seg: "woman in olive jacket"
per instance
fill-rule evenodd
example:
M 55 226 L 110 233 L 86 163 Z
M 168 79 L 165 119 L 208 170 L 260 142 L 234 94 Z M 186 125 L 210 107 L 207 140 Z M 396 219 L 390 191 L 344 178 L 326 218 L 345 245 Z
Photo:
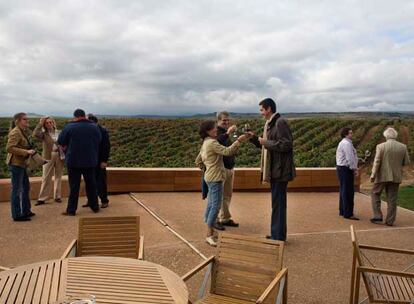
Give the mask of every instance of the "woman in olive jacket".
M 26 162 L 30 155 L 36 154 L 35 153 L 30 137 L 28 118 L 26 113 L 18 113 L 14 115 L 8 137 L 8 141 L 6 146 L 7 154 L 6 162 L 11 174 L 11 183 L 12 187 L 11 194 L 11 213 L 14 221 L 29 221 L 31 217 L 35 215 L 31 210 L 30 195 L 30 184 L 27 172 L 27 166 Z
M 217 127 L 214 121 L 208 120 L 210 121 L 204 121 L 200 126 L 199 134 L 203 141 L 203 143 L 195 162 L 199 168 L 205 170 L 204 177 L 208 187 L 208 201 L 204 217 L 205 222 L 207 226 L 207 231 L 206 242 L 212 246 L 216 246 L 216 242 L 214 239 L 214 229 L 223 230 L 223 228 L 217 226 L 216 223 L 217 216 L 221 206 L 223 198 L 223 183 L 225 179 L 225 169 L 223 161 L 223 156 L 234 155 L 238 150 L 241 142 L 247 141 L 249 139 L 249 135 L 241 135 L 231 146 L 227 147 L 220 144 L 217 140 Z

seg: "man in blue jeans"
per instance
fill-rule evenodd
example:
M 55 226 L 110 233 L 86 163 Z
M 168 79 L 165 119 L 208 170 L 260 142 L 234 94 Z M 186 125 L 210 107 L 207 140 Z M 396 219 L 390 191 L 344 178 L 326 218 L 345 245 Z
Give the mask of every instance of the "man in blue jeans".
M 287 233 L 287 188 L 288 182 L 293 180 L 296 174 L 293 156 L 293 138 L 292 133 L 287 122 L 280 114 L 276 112 L 276 104 L 272 99 L 266 98 L 259 103 L 260 113 L 266 120 L 264 128 L 263 137 L 257 137 L 250 131 L 253 136 L 250 140 L 255 146 L 261 149 L 261 181 L 264 183 L 270 183 L 271 187 L 272 201 L 271 226 L 271 234 L 266 238 L 277 240 L 286 241 Z
M 60 134 L 58 140 L 59 145 L 66 147 L 65 157 L 65 161 L 68 171 L 68 175 L 70 191 L 67 208 L 63 215 L 75 216 L 77 210 L 80 186 L 81 176 L 83 176 L 85 184 L 86 192 L 89 206 L 95 213 L 99 211 L 98 198 L 96 187 L 95 173 L 95 169 L 98 164 L 98 159 L 99 147 L 101 140 L 101 134 L 98 128 L 94 123 L 87 119 L 84 111 L 78 108 L 74 113 L 74 119 L 66 125 Z

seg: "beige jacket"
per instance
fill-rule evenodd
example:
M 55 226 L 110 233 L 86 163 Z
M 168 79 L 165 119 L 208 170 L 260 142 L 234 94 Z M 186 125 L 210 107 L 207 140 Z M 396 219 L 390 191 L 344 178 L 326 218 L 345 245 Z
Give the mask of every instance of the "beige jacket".
M 33 136 L 42 141 L 42 157 L 47 160 L 51 160 L 51 154 L 53 150 L 54 141 L 49 133 L 43 128 L 42 124 L 39 123 L 36 127 L 33 132 Z M 57 130 L 54 131 L 57 132 Z
M 403 144 L 393 139 L 389 139 L 384 143 L 377 145 L 376 149 L 376 153 L 372 170 L 371 178 L 375 179 L 374 183 L 382 183 L 387 182 L 400 183 L 402 182 L 403 172 L 402 167 L 410 163 L 407 147 Z
M 227 147 L 222 145 L 215 139 L 207 137 L 204 141 L 195 162 L 197 166 L 201 169 L 205 169 L 204 178 L 206 182 L 219 182 L 225 180 L 225 169 L 223 161 L 223 156 L 228 156 L 233 155 L 237 152 L 240 145 L 240 141 L 235 141 L 231 146 Z
M 8 139 L 6 147 L 7 155 L 6 162 L 7 164 L 21 167 L 26 168 L 26 161 L 29 156 L 28 150 L 30 150 L 30 144 L 26 138 L 23 134 L 24 131 L 18 127 L 16 127 L 10 131 L 8 135 Z

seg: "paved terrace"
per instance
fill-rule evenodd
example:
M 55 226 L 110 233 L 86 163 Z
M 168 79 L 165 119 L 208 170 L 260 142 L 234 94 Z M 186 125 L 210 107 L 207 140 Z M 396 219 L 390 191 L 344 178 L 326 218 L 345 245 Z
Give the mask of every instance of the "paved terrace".
M 394 228 L 369 223 L 370 214 L 370 198 L 362 194 L 356 194 L 356 213 L 362 220 L 358 222 L 345 220 L 339 217 L 337 209 L 338 193 L 288 193 L 288 230 L 289 234 L 283 262 L 289 269 L 289 303 L 348 303 L 352 251 L 349 232 L 349 224 L 355 224 L 361 242 L 384 246 L 414 249 L 414 213 L 400 208 L 398 211 L 397 224 Z M 110 208 L 104 209 L 98 214 L 93 214 L 87 209 L 79 208 L 77 217 L 65 217 L 60 215 L 66 205 L 66 201 L 62 204 L 52 203 L 32 208 L 36 215 L 31 222 L 16 223 L 10 220 L 10 207 L 8 203 L 0 203 L 0 265 L 10 267 L 51 259 L 59 258 L 71 240 L 76 237 L 77 218 L 84 216 L 125 215 L 140 215 L 142 232 L 145 237 L 145 259 L 165 266 L 181 275 L 201 261 L 201 257 L 192 250 L 157 221 L 128 195 L 112 195 Z M 204 243 L 205 227 L 202 220 L 205 203 L 198 192 L 172 193 L 135 193 L 137 197 L 171 226 L 207 256 L 214 254 L 214 249 Z M 235 220 L 240 222 L 240 228 L 228 229 L 234 232 L 262 235 L 267 234 L 269 225 L 270 198 L 268 193 L 258 192 L 234 193 L 232 209 Z M 378 266 L 402 269 L 414 262 L 407 257 L 394 258 L 388 254 L 370 256 Z M 190 280 L 189 287 L 192 298 L 196 295 L 203 275 L 198 275 Z M 82 197 L 80 204 L 86 201 Z

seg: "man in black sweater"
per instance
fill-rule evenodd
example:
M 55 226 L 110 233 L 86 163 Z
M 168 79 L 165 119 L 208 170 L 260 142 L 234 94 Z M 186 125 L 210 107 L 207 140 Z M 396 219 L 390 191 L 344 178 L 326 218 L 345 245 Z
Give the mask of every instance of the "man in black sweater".
M 106 169 L 110 153 L 110 143 L 108 131 L 105 128 L 98 124 L 98 118 L 92 114 L 88 114 L 88 119 L 94 123 L 95 123 L 99 130 L 101 134 L 102 139 L 99 147 L 98 160 L 98 164 L 95 169 L 95 173 L 97 188 L 97 192 L 99 197 L 101 201 L 101 208 L 108 208 L 109 202 L 107 191 L 107 174 Z M 87 203 L 84 207 L 88 206 Z
M 233 191 L 234 170 L 235 162 L 235 156 L 223 156 L 223 161 L 226 173 L 225 178 L 223 185 L 223 199 L 219 215 L 218 220 L 221 225 L 234 227 L 238 227 L 240 225 L 232 220 L 231 214 L 229 209 Z M 228 112 L 222 111 L 217 114 L 217 139 L 220 144 L 229 147 L 232 143 L 231 138 L 236 130 L 236 126 L 234 125 L 230 126 L 230 116 Z

